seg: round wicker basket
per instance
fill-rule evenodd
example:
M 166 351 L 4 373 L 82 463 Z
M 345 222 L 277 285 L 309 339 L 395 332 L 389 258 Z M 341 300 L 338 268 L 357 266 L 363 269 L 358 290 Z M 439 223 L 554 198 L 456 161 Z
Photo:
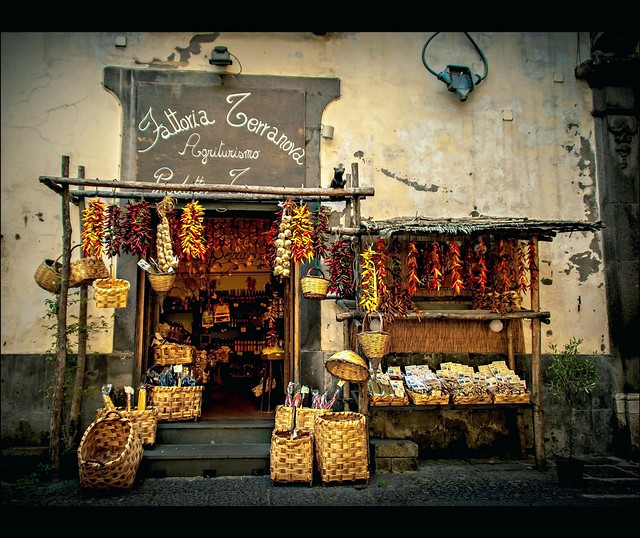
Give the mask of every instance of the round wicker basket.
M 325 367 L 328 372 L 342 380 L 361 383 L 369 380 L 369 369 L 365 360 L 357 354 L 349 350 L 343 350 L 332 355 L 325 363 Z

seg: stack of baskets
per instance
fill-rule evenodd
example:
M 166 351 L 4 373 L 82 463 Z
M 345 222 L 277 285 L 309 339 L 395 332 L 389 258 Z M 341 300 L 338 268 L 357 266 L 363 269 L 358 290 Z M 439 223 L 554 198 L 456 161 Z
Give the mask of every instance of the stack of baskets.
M 305 276 L 300 279 L 301 288 L 304 297 L 308 299 L 321 300 L 326 298 L 327 293 L 330 282 L 329 280 L 325 278 L 324 272 L 320 269 L 316 267 L 311 267 Z M 319 275 L 313 275 L 311 274 L 314 270 L 321 274 Z
M 323 482 L 355 482 L 369 479 L 370 473 L 368 438 L 366 428 L 366 417 L 360 413 L 350 412 L 334 412 L 327 409 L 295 408 L 295 424 L 292 426 L 294 408 L 285 406 L 277 406 L 276 411 L 275 427 L 271 436 L 270 469 L 272 482 L 300 482 L 312 484 L 316 467 Z
M 77 450 L 80 484 L 82 488 L 88 488 L 107 489 L 111 488 L 122 489 L 132 489 L 143 454 L 143 448 L 140 436 L 136 433 L 133 423 L 116 411 L 109 411 L 105 416 L 94 421 L 84 433 Z

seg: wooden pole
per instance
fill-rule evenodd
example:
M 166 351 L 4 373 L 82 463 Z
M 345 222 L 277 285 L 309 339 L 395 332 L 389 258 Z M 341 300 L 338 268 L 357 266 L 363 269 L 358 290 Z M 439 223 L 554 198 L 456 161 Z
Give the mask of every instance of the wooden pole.
M 88 330 L 87 302 L 88 298 L 87 284 L 82 284 L 79 291 L 80 299 L 79 305 L 77 359 L 74 382 L 70 414 L 69 430 L 67 442 L 67 450 L 77 445 L 79 430 L 86 365 L 86 357 Z M 82 227 L 82 214 L 85 207 L 85 200 L 81 199 L 79 206 L 79 221 L 80 230 Z M 85 171 L 83 166 L 78 166 L 78 177 L 83 178 Z M 84 253 L 80 247 L 80 256 L 84 258 Z
M 61 434 L 63 418 L 64 387 L 67 353 L 67 309 L 70 266 L 71 234 L 70 209 L 70 198 L 68 186 L 64 186 L 61 194 L 62 232 L 62 251 L 61 284 L 58 299 L 56 362 L 54 372 L 53 404 L 50 425 L 50 445 L 49 449 L 54 481 L 58 481 L 60 477 L 60 462 Z M 69 156 L 62 156 L 62 175 L 68 178 L 69 170 Z
M 534 445 L 536 464 L 536 468 L 541 471 L 547 470 L 547 463 L 545 454 L 544 437 L 544 411 L 542 401 L 541 376 L 540 364 L 541 348 L 541 323 L 539 318 L 532 318 L 532 362 L 531 366 L 532 376 L 532 385 L 531 390 L 532 394 L 534 437 Z M 531 295 L 531 310 L 537 313 L 540 309 L 539 290 L 539 275 L 535 282 L 532 278 Z M 539 268 L 539 244 L 538 239 L 535 235 L 531 240 L 535 251 L 534 259 L 536 268 Z

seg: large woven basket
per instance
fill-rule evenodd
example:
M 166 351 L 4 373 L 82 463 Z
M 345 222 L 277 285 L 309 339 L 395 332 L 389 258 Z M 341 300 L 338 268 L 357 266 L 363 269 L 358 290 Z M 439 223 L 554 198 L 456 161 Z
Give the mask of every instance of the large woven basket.
M 329 280 L 325 278 L 324 272 L 320 269 L 316 267 L 311 267 L 305 276 L 300 279 L 301 289 L 304 297 L 308 299 L 320 300 L 326 298 L 328 288 L 330 284 Z M 320 275 L 313 275 L 311 274 L 314 270 L 320 273 Z
M 296 409 L 296 421 L 295 428 L 305 431 L 313 432 L 315 427 L 315 417 L 330 412 L 330 410 L 305 407 L 300 407 Z M 282 405 L 277 405 L 275 412 L 275 430 L 291 430 L 291 425 L 293 408 Z
M 343 380 L 353 382 L 361 383 L 367 381 L 369 377 L 369 370 L 364 359 L 352 351 L 348 350 L 343 350 L 332 355 L 325 363 L 325 368 L 333 375 Z
M 194 346 L 168 343 L 154 346 L 154 364 L 167 365 L 188 364 L 194 362 Z
M 176 273 L 164 273 L 156 274 L 148 273 L 147 277 L 153 290 L 158 293 L 167 292 L 173 287 L 176 277 Z
M 91 488 L 104 489 L 110 488 L 129 489 L 133 486 L 143 454 L 143 448 L 141 438 L 136 432 L 132 421 L 124 417 L 118 411 L 109 411 L 105 417 L 95 420 L 85 431 L 77 450 L 80 484 L 82 488 Z
M 35 282 L 43 289 L 51 293 L 57 293 L 60 291 L 61 279 L 61 274 L 60 274 L 62 266 L 59 262 L 51 259 L 44 259 L 36 269 L 34 276 Z
M 362 349 L 364 354 L 368 359 L 373 360 L 382 359 L 388 352 L 390 341 L 390 334 L 383 330 L 383 316 L 375 310 L 364 315 L 362 326 L 362 331 L 357 334 L 357 339 L 359 344 Z M 375 315 L 379 316 L 380 323 L 380 329 L 375 331 L 365 330 L 370 327 L 371 318 Z
M 313 465 L 314 453 L 313 434 L 308 431 L 297 431 L 294 439 L 289 430 L 274 429 L 271 436 L 270 459 L 270 477 L 273 482 L 282 482 L 286 483 L 305 482 L 312 486 L 314 469 Z
M 366 427 L 366 418 L 363 414 L 347 411 L 341 412 L 332 412 L 316 416 L 314 439 L 315 443 L 315 456 L 317 468 L 323 482 L 338 482 L 368 480 L 370 476 L 369 457 L 369 448 Z
M 70 262 L 70 268 L 69 287 L 78 287 L 91 284 L 96 280 L 109 277 L 109 271 L 101 257 L 86 256 Z M 71 252 L 82 245 L 79 244 L 72 247 Z
M 95 303 L 97 308 L 126 308 L 128 294 L 130 287 L 129 281 L 115 278 L 113 265 L 110 270 L 110 275 L 108 278 L 95 280 L 93 283 Z
M 149 405 L 158 408 L 158 421 L 171 421 L 192 420 L 197 421 L 201 415 L 202 405 L 203 386 L 177 387 L 152 386 L 149 390 Z
M 143 445 L 151 446 L 155 445 L 156 434 L 157 430 L 158 410 L 154 407 L 148 407 L 144 410 L 132 409 L 128 411 L 124 408 L 116 408 L 116 411 L 132 422 L 135 430 L 139 436 Z M 100 408 L 96 410 L 96 419 L 104 418 L 109 412 L 104 408 Z

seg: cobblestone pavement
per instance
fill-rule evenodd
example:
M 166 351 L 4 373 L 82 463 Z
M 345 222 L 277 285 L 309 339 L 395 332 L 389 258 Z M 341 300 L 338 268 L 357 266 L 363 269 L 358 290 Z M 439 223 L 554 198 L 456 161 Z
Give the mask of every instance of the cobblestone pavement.
M 404 509 L 399 514 L 414 513 L 409 508 L 435 508 L 441 516 L 450 508 L 552 509 L 566 515 L 577 509 L 591 518 L 601 510 L 613 511 L 622 517 L 640 509 L 640 484 L 638 463 L 610 457 L 586 461 L 584 483 L 580 486 L 567 486 L 559 484 L 553 463 L 544 471 L 536 471 L 533 460 L 421 460 L 417 471 L 398 473 L 374 473 L 368 481 L 348 483 L 323 483 L 317 477 L 312 484 L 273 484 L 269 476 L 161 478 L 139 478 L 130 491 L 83 490 L 77 478 L 51 482 L 31 483 L 27 480 L 2 484 L 2 509 L 8 513 L 25 509 L 24 514 L 38 514 L 37 508 L 52 508 L 60 515 L 63 508 L 97 508 L 92 514 L 107 513 L 97 507 L 126 508 L 134 515 L 137 508 L 149 507 L 162 508 L 162 514 L 176 513 L 165 508 L 180 507 L 184 514 L 197 507 L 238 508 L 291 508 L 311 510 L 323 507 L 334 507 L 330 514 L 362 514 L 368 519 L 391 515 L 397 509 Z M 468 524 L 454 517 L 451 524 Z M 254 518 L 240 518 L 243 525 Z M 236 520 L 239 515 L 237 511 L 232 511 Z M 366 508 L 362 512 L 353 508 Z M 317 524 L 330 524 L 321 520 Z M 586 526 L 588 520 L 582 517 Z

